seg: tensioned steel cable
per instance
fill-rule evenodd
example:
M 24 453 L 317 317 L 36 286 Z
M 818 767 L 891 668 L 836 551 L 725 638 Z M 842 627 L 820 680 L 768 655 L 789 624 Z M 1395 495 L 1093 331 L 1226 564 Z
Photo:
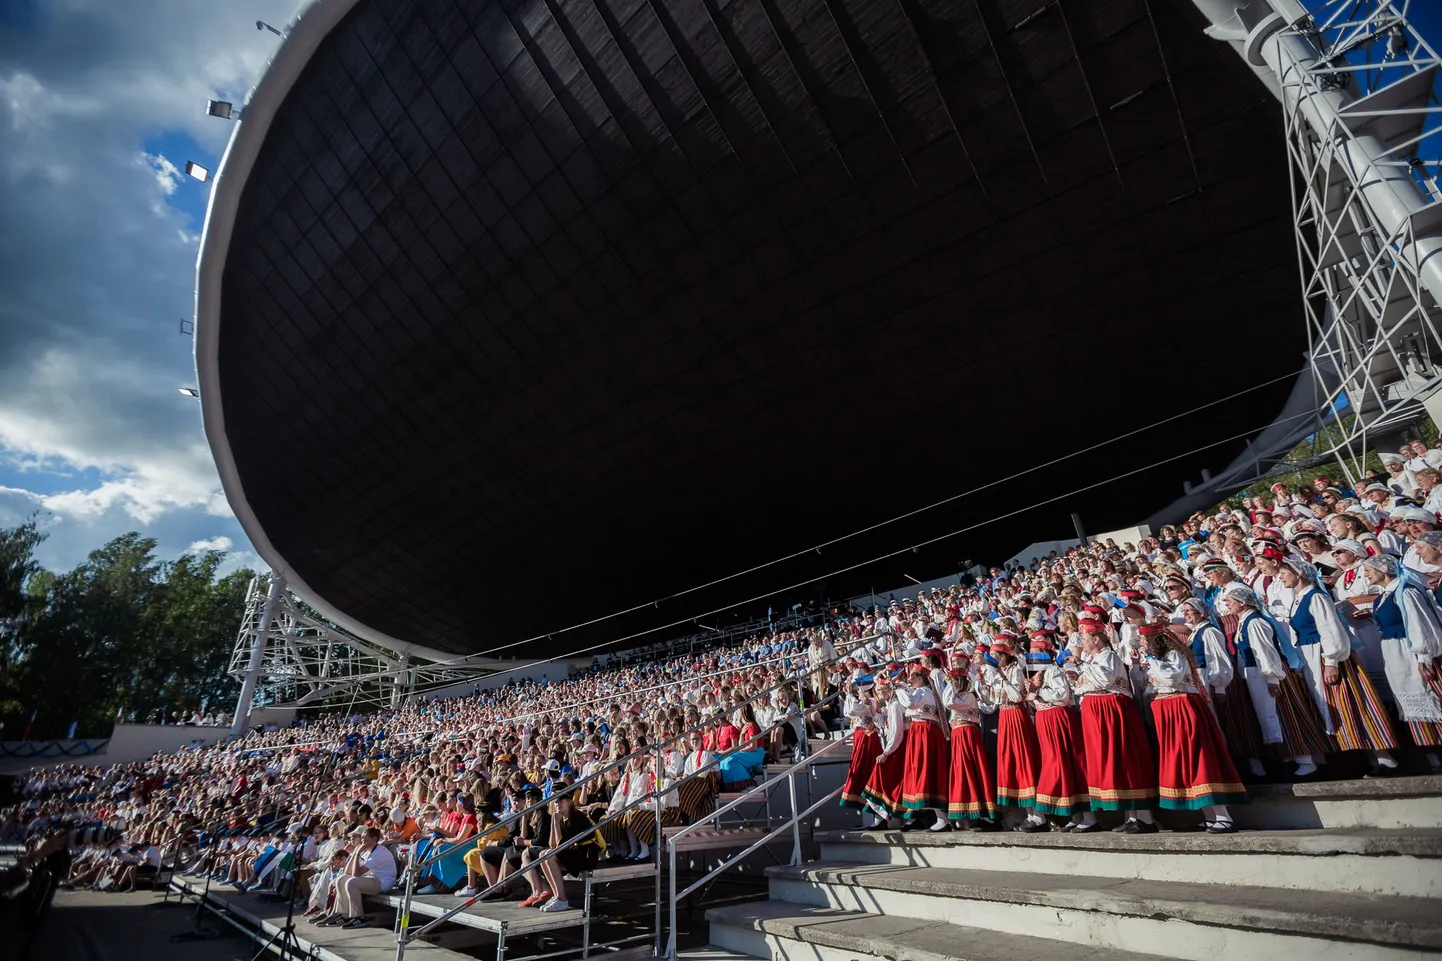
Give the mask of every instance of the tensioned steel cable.
M 973 523 L 954 531 L 944 534 L 780 588 L 762 593 L 746 599 L 574 651 L 537 659 L 488 674 L 488 679 L 608 648 L 661 631 L 692 623 L 698 618 L 710 616 L 796 590 L 814 583 L 896 557 L 1026 512 L 1153 469 L 1157 466 L 1190 457 L 1200 452 L 1250 436 L 1274 425 L 1316 416 L 1316 412 L 1309 410 L 1193 448 L 1180 454 L 1152 462 L 1144 466 L 1112 476 L 1007 512 Z M 415 694 L 466 682 L 449 681 L 411 692 Z M 501 650 L 527 642 L 519 641 L 493 650 Z
M 1138 435 L 1293 377 L 1305 371 L 1306 367 L 1250 386 L 1234 393 L 1046 461 L 985 483 L 926 505 L 858 529 L 849 533 L 736 572 L 671 594 L 558 629 L 496 647 L 434 663 L 439 666 L 464 662 L 471 658 L 489 655 L 594 625 L 669 602 L 822 550 L 1001 485 Z

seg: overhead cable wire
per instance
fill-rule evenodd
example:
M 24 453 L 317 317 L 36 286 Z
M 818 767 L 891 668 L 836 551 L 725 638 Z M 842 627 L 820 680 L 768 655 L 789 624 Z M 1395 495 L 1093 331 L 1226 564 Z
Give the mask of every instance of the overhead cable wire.
M 1151 470 L 1157 466 L 1188 458 L 1207 450 L 1248 437 L 1269 427 L 1317 415 L 1315 411 L 1309 410 L 1193 448 L 1180 454 L 1154 461 L 1144 466 L 1115 475 L 966 526 L 830 572 L 707 611 L 570 652 L 532 660 L 486 675 L 486 680 L 612 647 L 661 631 L 693 623 L 698 618 L 711 616 L 787 593 L 820 581 L 894 558 L 1006 519 Z M 423 693 L 464 682 L 451 681 L 411 693 Z M 529 642 L 519 641 L 485 652 L 490 653 Z
M 1304 367 L 1164 418 L 1077 450 L 993 480 L 942 499 L 809 547 L 698 585 L 568 626 L 485 650 L 432 663 L 439 667 L 464 663 L 472 658 L 482 657 L 585 628 L 666 603 L 822 550 L 1004 484 L 1157 428 L 1296 376 L 1308 369 Z M 688 618 L 679 625 L 695 619 Z M 696 618 L 708 616 L 700 613 Z

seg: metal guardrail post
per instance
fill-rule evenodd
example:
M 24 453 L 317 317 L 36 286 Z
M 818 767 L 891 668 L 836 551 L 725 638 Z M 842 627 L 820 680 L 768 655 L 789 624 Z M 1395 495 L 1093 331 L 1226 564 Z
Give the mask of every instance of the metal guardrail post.
M 397 917 L 397 940 L 396 961 L 404 961 L 405 950 L 409 940 L 409 930 L 410 911 L 414 889 L 415 877 L 420 864 L 419 849 L 419 838 L 412 841 L 410 852 L 411 856 L 406 871 L 406 884 L 401 909 Z
M 653 847 L 657 866 L 654 883 L 654 920 L 655 942 L 653 952 L 656 957 L 660 955 L 662 944 L 661 911 L 661 880 L 660 873 L 662 848 L 664 843 L 664 831 L 662 825 L 663 798 L 662 782 L 666 774 L 663 743 L 658 741 L 656 747 L 653 808 L 655 816 L 655 843 Z
M 791 807 L 793 834 L 793 851 L 790 863 L 794 866 L 800 863 L 801 857 L 800 828 L 800 819 L 795 777 L 795 766 L 787 775 Z

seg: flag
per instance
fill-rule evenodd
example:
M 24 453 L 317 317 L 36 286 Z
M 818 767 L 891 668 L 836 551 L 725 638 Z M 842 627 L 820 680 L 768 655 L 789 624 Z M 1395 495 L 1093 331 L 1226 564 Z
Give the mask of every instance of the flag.
M 22 735 L 22 740 L 27 741 L 31 739 L 35 719 L 39 710 L 34 708 Z
M 66 738 L 68 740 L 74 739 L 76 729 L 78 725 L 78 720 L 71 722 L 67 731 Z

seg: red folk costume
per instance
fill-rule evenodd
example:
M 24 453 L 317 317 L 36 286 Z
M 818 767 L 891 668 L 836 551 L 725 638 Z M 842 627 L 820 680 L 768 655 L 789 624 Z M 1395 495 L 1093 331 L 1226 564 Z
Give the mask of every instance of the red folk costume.
M 1143 722 L 1133 699 L 1129 674 L 1119 655 L 1108 646 L 1081 660 L 1074 689 L 1082 698 L 1081 717 L 1085 751 L 1087 780 L 1093 810 L 1150 810 L 1157 796 L 1156 770 Z M 1085 633 L 1101 635 L 1105 628 L 1098 622 L 1088 620 L 1081 625 Z
M 902 747 L 906 729 L 906 721 L 902 705 L 890 695 L 889 684 L 879 679 L 876 686 L 878 698 L 884 701 L 877 715 L 881 748 L 871 773 L 862 792 L 863 801 L 881 818 L 900 817 L 905 813 L 902 804 L 902 783 L 905 763 Z
M 1038 679 L 1033 682 L 1033 702 L 1036 708 L 1035 725 L 1040 753 L 1040 764 L 1034 810 L 1041 813 L 1069 817 L 1092 809 L 1086 773 L 1084 740 L 1078 714 L 1072 710 L 1073 693 L 1062 666 L 1053 660 L 1053 646 L 1049 636 L 1039 636 L 1031 642 L 1033 661 L 1029 664 Z
M 944 689 L 943 700 L 951 730 L 949 779 L 947 801 L 948 820 L 971 822 L 996 817 L 996 791 L 990 765 L 984 752 L 980 725 L 981 713 L 965 664 L 952 667 Z
M 912 687 L 897 687 L 894 696 L 903 707 L 906 724 L 903 752 L 905 757 L 902 788 L 902 807 L 909 813 L 929 808 L 944 812 L 947 802 L 949 757 L 946 733 L 943 729 L 940 699 L 931 684 L 929 674 L 919 665 L 911 671 Z M 944 826 L 944 815 L 940 823 Z
M 839 803 L 841 807 L 858 810 L 866 809 L 864 790 L 876 766 L 876 760 L 882 749 L 881 737 L 875 726 L 875 712 L 864 695 L 857 693 L 848 693 L 844 703 L 844 713 L 853 723 L 851 760 L 846 779 L 843 785 Z
M 1027 687 L 1023 665 L 1014 656 L 1014 635 L 1004 632 L 995 635 L 991 648 L 993 655 L 1011 656 L 1007 662 L 999 665 L 994 677 L 992 694 L 998 710 L 996 791 L 998 805 L 1029 809 L 1035 805 L 1040 756 L 1034 725 L 1024 706 Z

